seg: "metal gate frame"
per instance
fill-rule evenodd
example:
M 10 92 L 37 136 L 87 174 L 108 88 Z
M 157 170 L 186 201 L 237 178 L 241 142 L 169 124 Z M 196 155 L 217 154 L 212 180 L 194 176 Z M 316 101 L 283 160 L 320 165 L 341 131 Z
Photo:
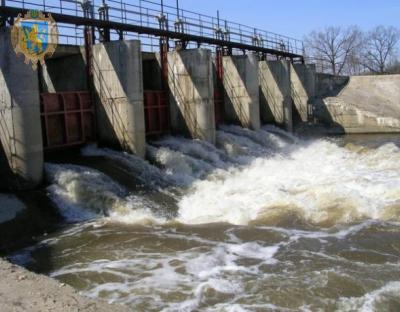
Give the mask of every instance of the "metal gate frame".
M 95 114 L 90 92 L 88 91 L 78 91 L 76 92 L 68 92 L 46 93 L 40 94 L 41 102 L 41 113 L 43 140 L 44 150 L 57 149 L 81 145 L 95 140 Z
M 168 79 L 168 53 L 169 47 L 168 38 L 162 37 L 160 40 L 161 81 L 162 90 L 144 90 L 144 107 L 145 117 L 146 137 L 155 138 L 170 133 L 170 120 Z
M 216 59 L 215 63 L 216 75 L 216 85 L 214 89 L 214 105 L 215 117 L 215 121 L 216 127 L 224 122 L 224 92 L 223 81 L 224 77 L 223 62 L 223 54 L 224 56 L 223 48 L 217 46 L 216 53 Z
M 158 136 L 169 133 L 170 129 L 169 108 L 167 97 L 167 91 L 161 90 L 144 90 L 144 108 L 145 114 L 146 136 Z

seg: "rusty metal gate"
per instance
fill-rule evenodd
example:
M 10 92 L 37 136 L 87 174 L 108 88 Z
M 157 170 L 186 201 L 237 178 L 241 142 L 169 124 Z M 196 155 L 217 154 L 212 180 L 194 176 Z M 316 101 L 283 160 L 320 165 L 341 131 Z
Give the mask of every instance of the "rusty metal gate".
M 161 80 L 162 90 L 144 90 L 144 106 L 145 118 L 146 136 L 149 138 L 155 138 L 170 133 L 170 116 L 168 96 L 168 61 L 167 56 L 169 47 L 168 44 L 168 38 L 160 38 L 161 75 Z
M 215 118 L 215 122 L 217 126 L 224 122 L 224 99 L 223 76 L 224 75 L 223 68 L 223 52 L 222 48 L 217 48 L 216 53 L 215 70 L 216 68 L 216 84 L 214 90 L 214 102 Z
M 159 136 L 165 134 L 169 133 L 170 129 L 169 110 L 167 99 L 167 91 L 159 90 L 144 90 L 144 108 L 145 114 L 146 136 L 151 137 Z
M 80 91 L 76 92 L 41 93 L 41 117 L 44 149 L 49 150 L 49 149 L 62 148 L 81 145 L 95 140 L 95 123 L 94 108 L 89 91 Z

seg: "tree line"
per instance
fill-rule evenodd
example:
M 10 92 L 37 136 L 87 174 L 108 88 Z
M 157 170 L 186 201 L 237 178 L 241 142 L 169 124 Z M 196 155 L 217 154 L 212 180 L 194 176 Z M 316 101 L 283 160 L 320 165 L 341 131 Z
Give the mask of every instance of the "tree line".
M 399 52 L 400 34 L 400 29 L 390 26 L 378 26 L 371 30 L 366 32 L 361 31 L 359 27 L 355 26 L 345 27 L 337 27 L 331 26 L 321 30 L 313 31 L 305 37 L 304 44 L 306 59 L 316 64 L 318 69 L 327 72 L 337 75 L 374 74 L 400 73 L 400 56 Z

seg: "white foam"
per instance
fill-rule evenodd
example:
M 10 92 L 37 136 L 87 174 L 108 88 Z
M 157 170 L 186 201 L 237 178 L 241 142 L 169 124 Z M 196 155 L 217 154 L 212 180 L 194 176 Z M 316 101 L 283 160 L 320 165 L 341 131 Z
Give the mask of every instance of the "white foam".
M 243 225 L 260 218 L 271 218 L 282 215 L 295 214 L 308 222 L 324 224 L 346 223 L 366 219 L 400 220 L 400 153 L 398 148 L 392 144 L 385 145 L 376 150 L 370 150 L 362 155 L 340 147 L 333 143 L 323 140 L 317 140 L 312 142 L 305 142 L 283 157 L 282 155 L 261 157 L 254 160 L 248 165 L 230 172 L 224 179 L 213 181 L 198 181 L 194 184 L 193 191 L 185 196 L 179 203 L 180 221 L 184 223 L 196 224 L 214 222 L 226 222 Z
M 207 142 L 199 140 L 192 140 L 179 137 L 173 137 L 169 136 L 157 141 L 157 145 L 160 145 L 199 159 L 207 162 L 213 166 L 217 168 L 227 168 L 229 165 L 229 160 L 224 153 L 219 150 L 213 145 Z
M 356 222 L 367 219 L 389 220 L 396 221 L 400 220 L 400 149 L 393 144 L 387 144 L 375 149 L 365 149 L 353 151 L 326 140 L 303 141 L 277 128 L 268 126 L 256 132 L 233 126 L 223 126 L 217 135 L 219 150 L 207 144 L 182 138 L 167 137 L 147 147 L 149 158 L 161 168 L 156 167 L 138 157 L 109 150 L 101 150 L 91 146 L 82 152 L 86 155 L 101 155 L 126 162 L 145 181 L 169 181 L 181 187 L 181 192 L 187 193 L 183 198 L 177 197 L 179 201 L 179 216 L 177 221 L 189 224 L 197 224 L 215 222 L 226 222 L 245 226 L 253 221 L 270 223 L 289 216 L 294 216 L 308 222 L 329 227 L 336 224 Z M 99 179 L 94 184 L 89 173 L 81 174 L 83 181 L 78 181 L 81 175 L 68 171 L 52 188 L 52 196 L 65 206 L 66 198 L 73 202 L 79 202 L 79 196 L 83 196 L 86 206 L 91 206 L 89 210 L 108 211 L 108 201 L 115 202 L 115 206 L 111 210 L 116 219 L 118 211 L 122 211 L 122 219 L 128 220 L 123 210 L 128 206 L 129 200 L 119 194 L 113 195 L 113 182 L 109 179 L 105 182 L 104 175 L 98 175 Z M 96 199 L 97 188 L 106 190 Z M 168 207 L 157 206 L 157 210 L 168 210 Z M 141 213 L 145 216 L 149 212 L 145 209 Z M 135 212 L 140 212 L 140 208 L 136 205 Z M 135 199 L 139 204 L 142 200 Z
M 357 298 L 340 298 L 338 305 L 340 310 L 344 312 L 357 311 L 369 312 L 382 311 L 384 310 L 384 304 L 392 298 L 396 298 L 398 304 L 398 298 L 400 291 L 400 282 L 390 282 L 380 288 L 368 293 L 361 297 Z
M 110 221 L 134 223 L 151 222 L 164 222 L 164 219 L 156 217 L 151 211 L 152 204 L 143 197 L 130 195 L 129 197 L 125 189 L 104 174 L 96 170 L 81 166 L 46 164 L 45 166 L 47 179 L 52 185 L 48 187 L 50 197 L 56 204 L 60 212 L 67 221 L 72 222 L 76 222 L 103 217 L 109 217 Z
M 141 158 L 135 155 L 124 152 L 119 152 L 106 148 L 99 148 L 93 144 L 86 147 L 81 150 L 81 154 L 85 156 L 100 156 L 112 159 L 122 163 L 129 168 L 135 173 L 135 177 L 150 185 L 155 185 L 166 186 L 173 181 L 168 181 L 168 177 L 164 175 L 162 171 Z
M 167 147 L 156 148 L 148 145 L 148 153 L 152 160 L 164 169 L 165 174 L 169 176 L 177 183 L 183 186 L 191 185 L 196 180 L 205 178 L 210 173 L 217 169 L 208 162 L 198 159 L 179 151 L 172 150 Z

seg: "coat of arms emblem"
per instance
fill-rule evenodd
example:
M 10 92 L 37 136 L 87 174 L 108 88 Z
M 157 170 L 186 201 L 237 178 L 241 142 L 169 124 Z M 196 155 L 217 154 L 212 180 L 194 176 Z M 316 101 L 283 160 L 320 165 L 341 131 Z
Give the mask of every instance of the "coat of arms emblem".
M 22 53 L 25 57 L 25 63 L 28 64 L 32 61 L 32 69 L 37 69 L 38 62 L 44 64 L 46 56 L 52 56 L 58 43 L 58 31 L 56 23 L 50 13 L 46 14 L 38 11 L 28 11 L 25 15 L 19 14 L 14 23 L 11 33 L 12 43 L 16 54 Z

